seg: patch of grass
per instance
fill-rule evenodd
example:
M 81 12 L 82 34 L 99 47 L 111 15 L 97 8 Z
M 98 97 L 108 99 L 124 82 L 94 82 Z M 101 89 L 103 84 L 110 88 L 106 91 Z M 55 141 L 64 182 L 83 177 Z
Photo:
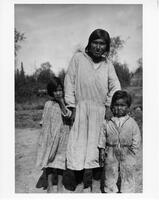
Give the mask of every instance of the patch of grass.
M 26 101 L 22 103 L 17 103 L 16 101 L 15 105 L 15 109 L 16 111 L 23 110 L 40 110 L 44 108 L 44 106 L 45 102 L 50 98 L 47 96 L 43 97 L 34 97 L 29 100 L 26 100 Z
M 19 111 L 15 111 L 15 128 L 40 128 L 40 127 L 39 123 L 42 117 L 42 111 L 44 110 L 17 110 Z

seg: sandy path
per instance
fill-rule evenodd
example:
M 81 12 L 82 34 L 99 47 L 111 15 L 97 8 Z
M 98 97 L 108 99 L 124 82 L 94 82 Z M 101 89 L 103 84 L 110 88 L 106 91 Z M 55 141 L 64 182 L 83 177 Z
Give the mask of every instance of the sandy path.
M 25 129 L 16 129 L 15 134 L 15 165 L 16 169 L 15 170 L 15 192 L 18 193 L 46 193 L 46 190 L 41 189 L 38 189 L 35 187 L 38 180 L 41 174 L 41 170 L 36 168 L 35 169 L 36 150 L 36 146 L 37 140 L 39 136 L 39 129 L 32 129 L 29 128 Z M 136 177 L 137 183 L 136 188 L 136 192 L 141 192 L 142 190 L 142 156 L 140 153 L 138 160 L 139 164 L 136 170 Z M 94 191 L 94 192 L 98 193 L 100 192 L 99 187 L 99 183 L 98 181 Z M 81 192 L 82 186 L 83 185 L 79 185 L 76 190 L 75 192 L 77 193 Z
M 42 173 L 40 169 L 39 168 L 35 168 L 36 152 L 36 145 L 39 135 L 39 129 L 32 129 L 29 128 L 25 129 L 16 129 L 15 134 L 15 168 L 16 166 L 15 173 L 15 192 L 18 193 L 46 193 L 46 191 L 41 188 L 37 188 L 35 187 L 37 182 L 39 178 Z M 79 185 L 76 190 L 75 192 L 77 193 L 81 192 L 82 186 L 83 185 Z M 99 183 L 97 187 L 100 188 L 99 187 Z M 98 190 L 97 192 L 99 192 L 99 189 Z

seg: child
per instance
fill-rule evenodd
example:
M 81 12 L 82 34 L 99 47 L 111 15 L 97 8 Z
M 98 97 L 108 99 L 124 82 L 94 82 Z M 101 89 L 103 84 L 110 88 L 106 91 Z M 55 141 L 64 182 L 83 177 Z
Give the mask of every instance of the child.
M 47 87 L 47 91 L 51 99 L 45 103 L 42 120 L 42 129 L 39 140 L 38 147 L 37 162 L 37 166 L 40 166 L 41 168 L 46 170 L 47 179 L 48 183 L 47 191 L 48 193 L 55 192 L 59 192 L 62 187 L 62 179 L 63 171 L 65 168 L 65 157 L 67 142 L 69 131 L 69 126 L 67 122 L 69 117 L 71 116 L 71 111 L 67 109 L 65 105 L 63 95 L 64 97 L 63 87 L 59 79 L 55 77 L 52 81 L 48 83 Z
M 135 166 L 136 156 L 138 152 L 140 145 L 140 140 L 141 138 L 139 128 L 135 120 L 128 115 L 129 109 L 131 105 L 131 96 L 125 91 L 120 90 L 115 92 L 112 98 L 111 107 L 110 106 L 113 116 L 109 121 L 105 121 L 102 126 L 100 135 L 99 140 L 99 150 L 100 164 L 102 167 L 105 159 L 105 169 L 104 192 L 107 193 L 115 193 L 120 192 L 131 193 L 135 192 L 135 181 L 134 177 L 135 171 Z M 118 191 L 117 185 L 117 181 L 120 175 L 121 183 L 120 191 Z

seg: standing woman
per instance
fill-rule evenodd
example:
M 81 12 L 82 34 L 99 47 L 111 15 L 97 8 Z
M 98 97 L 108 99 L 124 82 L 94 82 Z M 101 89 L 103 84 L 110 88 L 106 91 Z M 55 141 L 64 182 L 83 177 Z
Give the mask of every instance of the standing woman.
M 66 173 L 64 177 L 64 184 L 65 188 L 69 190 L 74 191 L 76 187 L 76 180 L 75 175 L 76 171 L 82 170 L 84 171 L 83 178 L 84 188 L 84 192 L 91 192 L 92 184 L 92 179 L 95 178 L 99 171 L 101 171 L 99 167 L 99 153 L 98 146 L 99 130 L 102 123 L 104 119 L 105 113 L 105 107 L 110 107 L 111 98 L 115 91 L 120 89 L 120 84 L 112 63 L 108 60 L 108 56 L 110 49 L 110 37 L 107 31 L 100 29 L 96 29 L 98 30 L 93 31 L 89 38 L 88 44 L 84 52 L 81 51 L 76 53 L 71 60 L 66 74 L 65 81 L 65 101 L 73 109 L 72 116 L 73 126 L 70 132 L 67 150 L 67 168 Z

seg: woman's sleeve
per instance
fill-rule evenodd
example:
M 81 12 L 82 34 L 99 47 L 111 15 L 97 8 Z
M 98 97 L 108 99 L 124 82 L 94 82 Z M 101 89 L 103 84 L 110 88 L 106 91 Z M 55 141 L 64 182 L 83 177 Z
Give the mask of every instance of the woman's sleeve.
M 106 106 L 110 106 L 112 97 L 115 92 L 115 91 L 120 90 L 121 90 L 121 86 L 118 78 L 113 65 L 112 63 L 109 63 L 108 78 L 108 90 L 107 97 Z
M 75 107 L 75 84 L 76 70 L 77 66 L 75 56 L 71 59 L 71 60 L 67 70 L 64 82 L 65 97 L 65 101 L 68 106 L 71 107 Z
M 102 148 L 105 149 L 106 145 L 106 122 L 102 122 L 104 123 L 101 125 L 99 136 L 98 144 L 98 148 Z

